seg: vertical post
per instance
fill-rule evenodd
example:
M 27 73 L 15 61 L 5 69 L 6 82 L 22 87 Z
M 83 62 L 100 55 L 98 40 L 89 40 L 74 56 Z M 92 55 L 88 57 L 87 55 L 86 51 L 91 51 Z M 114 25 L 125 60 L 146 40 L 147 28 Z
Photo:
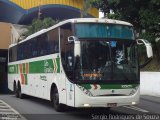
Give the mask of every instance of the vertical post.
M 38 8 L 39 6 L 38 13 L 38 19 L 41 19 L 41 13 L 42 15 L 41 10 L 42 1 L 40 0 L 39 4 Z

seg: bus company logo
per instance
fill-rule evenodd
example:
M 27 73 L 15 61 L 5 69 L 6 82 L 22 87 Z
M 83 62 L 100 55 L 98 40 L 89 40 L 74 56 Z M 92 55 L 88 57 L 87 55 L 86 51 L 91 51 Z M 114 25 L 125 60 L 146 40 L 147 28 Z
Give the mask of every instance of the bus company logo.
M 48 60 L 44 61 L 44 73 L 52 73 L 53 72 L 53 68 L 50 66 L 48 61 L 46 61 Z
M 40 79 L 44 81 L 47 81 L 47 77 L 45 76 L 40 76 Z
M 46 59 L 44 62 L 44 67 L 48 67 L 49 65 L 48 61 Z
M 132 88 L 132 85 L 121 85 L 121 87 L 125 89 L 128 88 Z

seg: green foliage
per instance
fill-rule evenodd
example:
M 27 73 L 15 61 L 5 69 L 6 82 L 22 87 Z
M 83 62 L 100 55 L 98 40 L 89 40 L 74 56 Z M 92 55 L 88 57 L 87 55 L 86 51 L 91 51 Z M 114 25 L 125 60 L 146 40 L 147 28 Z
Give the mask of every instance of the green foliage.
M 26 34 L 26 36 L 28 36 L 34 33 L 43 29 L 45 29 L 54 25 L 55 24 L 56 24 L 60 21 L 56 20 L 51 19 L 53 18 L 48 17 L 41 20 L 42 19 L 33 19 L 32 24 L 28 26 L 28 32 L 24 34 Z
M 101 9 L 104 12 L 108 14 L 106 14 L 108 18 L 116 18 L 118 19 L 127 21 L 132 23 L 136 28 L 137 29 L 142 29 L 142 28 L 147 30 L 147 32 L 149 28 L 150 29 L 153 31 L 160 31 L 160 27 L 159 23 L 160 19 L 160 9 L 159 11 L 160 5 L 160 0 L 93 0 L 92 4 L 96 7 Z M 114 14 L 110 14 L 110 10 L 111 10 L 115 13 Z
M 140 23 L 142 27 L 153 33 L 159 32 L 160 30 L 160 15 L 154 11 L 153 10 L 145 9 L 142 8 L 139 13 L 140 15 L 140 21 L 141 19 Z
M 91 2 L 90 2 L 92 5 L 92 7 L 95 7 L 99 9 L 105 13 L 109 12 L 110 10 L 108 5 L 108 1 L 106 0 L 91 0 Z

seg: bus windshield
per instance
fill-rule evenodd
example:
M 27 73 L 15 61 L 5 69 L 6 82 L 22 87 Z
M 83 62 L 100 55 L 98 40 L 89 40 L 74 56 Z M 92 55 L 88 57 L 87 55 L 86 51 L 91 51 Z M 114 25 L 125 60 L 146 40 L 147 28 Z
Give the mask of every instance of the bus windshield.
M 81 54 L 77 60 L 76 58 L 75 73 L 75 79 L 78 80 L 122 80 L 133 81 L 138 80 L 138 70 L 137 51 L 137 47 L 135 41 L 127 40 L 106 40 L 108 41 L 102 40 L 80 40 L 81 52 Z
M 120 25 L 116 24 L 112 24 L 96 23 L 78 23 L 76 24 L 75 25 L 75 32 L 77 37 L 80 38 L 112 38 L 125 39 L 134 40 L 134 33 L 133 28 L 132 26 Z

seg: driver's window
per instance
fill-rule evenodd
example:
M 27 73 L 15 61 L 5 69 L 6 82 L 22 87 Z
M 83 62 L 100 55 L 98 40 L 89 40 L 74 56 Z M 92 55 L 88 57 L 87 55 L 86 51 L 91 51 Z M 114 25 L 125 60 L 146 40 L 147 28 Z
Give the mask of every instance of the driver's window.
M 60 39 L 61 43 L 60 41 L 61 49 L 61 54 L 62 62 L 64 69 L 68 70 L 72 67 L 70 66 L 73 66 L 73 61 L 74 55 L 73 57 L 74 53 L 73 55 L 74 51 L 74 45 L 73 43 L 69 43 L 68 41 L 68 37 L 71 36 L 73 36 L 72 28 L 71 23 L 67 23 L 69 24 L 66 24 L 60 27 Z

